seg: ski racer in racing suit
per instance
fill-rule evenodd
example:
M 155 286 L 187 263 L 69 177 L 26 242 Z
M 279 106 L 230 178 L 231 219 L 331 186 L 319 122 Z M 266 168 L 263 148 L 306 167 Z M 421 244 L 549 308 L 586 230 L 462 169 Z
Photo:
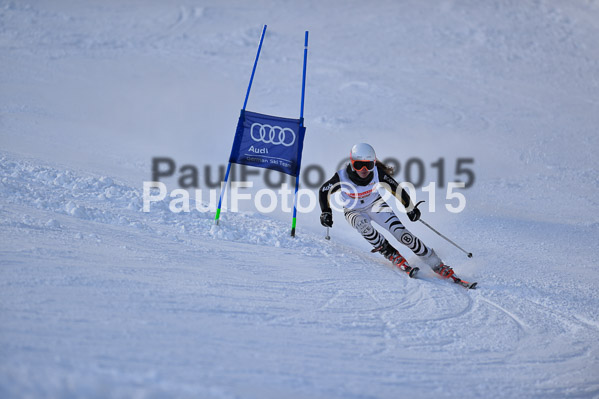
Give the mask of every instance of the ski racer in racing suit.
M 404 226 L 392 209 L 381 196 L 377 190 L 381 186 L 390 191 L 392 195 L 399 199 L 403 206 L 408 210 L 407 215 L 412 222 L 419 220 L 421 214 L 419 209 L 413 205 L 409 195 L 394 179 L 386 166 L 376 159 L 375 151 L 371 146 L 365 143 L 353 145 L 350 155 L 350 164 L 336 172 L 334 176 L 322 185 L 319 191 L 319 201 L 322 213 L 320 219 L 323 226 L 331 228 L 333 224 L 330 198 L 333 193 L 340 191 L 343 202 L 343 209 L 346 220 L 354 228 L 374 247 L 373 252 L 379 252 L 402 270 L 412 276 L 413 268 L 407 264 L 406 260 L 391 244 L 388 240 L 373 227 L 372 221 L 386 229 L 401 243 L 407 247 L 431 268 L 435 272 L 445 278 L 451 277 L 454 273 L 451 267 L 445 265 L 433 249 L 427 246 Z

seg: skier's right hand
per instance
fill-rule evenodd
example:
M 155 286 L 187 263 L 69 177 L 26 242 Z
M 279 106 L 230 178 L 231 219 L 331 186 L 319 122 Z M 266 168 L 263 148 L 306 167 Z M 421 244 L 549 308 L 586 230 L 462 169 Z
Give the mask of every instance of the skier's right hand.
M 325 227 L 331 227 L 333 226 L 333 222 L 332 213 L 327 211 L 321 213 L 320 220 L 321 224 Z

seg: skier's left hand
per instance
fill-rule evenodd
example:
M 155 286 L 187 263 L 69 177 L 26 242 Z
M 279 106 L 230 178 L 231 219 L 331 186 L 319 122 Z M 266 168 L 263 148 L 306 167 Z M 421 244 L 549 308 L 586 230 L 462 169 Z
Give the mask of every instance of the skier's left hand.
M 426 201 L 419 201 L 413 208 L 411 211 L 407 212 L 407 215 L 410 220 L 410 221 L 415 222 L 419 220 L 421 215 L 421 213 L 417 206 L 421 205 L 419 204 Z
M 419 220 L 421 215 L 421 213 L 419 209 L 418 208 L 414 208 L 412 211 L 408 212 L 407 211 L 407 215 L 410 220 L 410 221 L 415 222 Z

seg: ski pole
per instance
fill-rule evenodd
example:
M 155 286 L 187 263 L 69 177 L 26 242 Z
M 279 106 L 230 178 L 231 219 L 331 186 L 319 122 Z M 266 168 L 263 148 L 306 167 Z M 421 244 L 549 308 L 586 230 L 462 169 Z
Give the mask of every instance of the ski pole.
M 324 237 L 326 240 L 330 240 L 329 231 L 329 227 L 326 227 L 326 236 Z
M 472 258 L 472 253 L 468 252 L 459 246 L 451 240 L 436 230 L 422 219 L 418 220 L 438 235 L 446 240 L 452 244 L 466 254 L 467 254 L 468 258 Z

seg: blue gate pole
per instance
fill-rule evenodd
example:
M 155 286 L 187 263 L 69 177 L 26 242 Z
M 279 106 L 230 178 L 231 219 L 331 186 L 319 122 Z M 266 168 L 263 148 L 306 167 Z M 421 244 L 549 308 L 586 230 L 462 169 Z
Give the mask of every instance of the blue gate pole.
M 303 70 L 302 87 L 301 100 L 301 106 L 300 117 L 303 121 L 304 107 L 305 90 L 306 74 L 307 59 L 308 45 L 308 36 L 309 32 L 307 30 L 305 33 L 305 44 L 304 51 Z
M 267 25 L 264 25 L 261 36 L 260 41 L 252 71 L 249 83 L 244 102 L 242 110 L 242 114 L 246 108 L 257 65 L 263 42 Z M 231 167 L 231 162 L 229 162 L 227 168 L 225 176 L 224 184 L 222 186 L 218 206 L 215 217 L 215 222 L 218 226 L 221 210 L 222 200 L 224 195 L 228 180 L 229 174 Z
M 308 36 L 309 32 L 306 30 L 305 35 L 304 57 L 303 64 L 302 90 L 301 95 L 300 125 L 302 127 L 304 127 L 304 121 L 303 117 L 304 111 L 305 87 L 306 77 L 307 55 L 308 49 Z M 294 206 L 292 223 L 291 236 L 295 237 L 296 222 L 297 208 L 297 204 L 299 184 L 299 174 L 300 176 L 299 169 L 296 178 L 295 190 L 294 201 Z
M 224 183 L 222 184 L 220 197 L 219 200 L 218 207 L 216 211 L 215 220 L 216 225 L 219 225 L 219 220 L 221 209 L 222 200 L 228 180 L 229 175 L 231 167 L 231 162 L 229 162 L 228 165 L 226 172 L 225 177 Z
M 247 109 L 246 108 L 250 92 L 256 69 L 264 38 L 266 29 L 267 29 L 267 25 L 264 25 L 259 45 L 252 72 L 245 99 L 243 107 L 243 110 Z

